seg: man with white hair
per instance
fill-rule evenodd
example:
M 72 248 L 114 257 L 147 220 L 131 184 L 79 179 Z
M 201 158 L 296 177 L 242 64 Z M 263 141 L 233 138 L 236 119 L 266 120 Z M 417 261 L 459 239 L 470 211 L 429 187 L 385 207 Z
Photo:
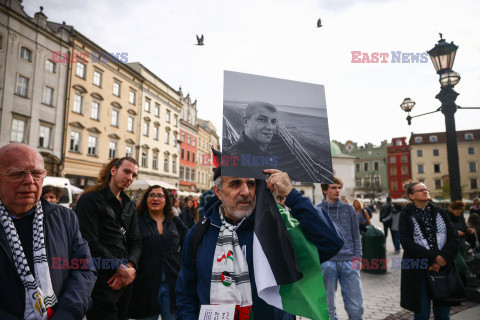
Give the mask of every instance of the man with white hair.
M 69 209 L 59 205 L 50 203 L 41 197 L 43 180 L 47 174 L 42 157 L 39 152 L 25 144 L 15 143 L 0 147 L 0 320 L 19 319 L 83 319 L 91 300 L 90 296 L 96 279 L 96 275 L 87 242 L 81 236 L 76 215 Z

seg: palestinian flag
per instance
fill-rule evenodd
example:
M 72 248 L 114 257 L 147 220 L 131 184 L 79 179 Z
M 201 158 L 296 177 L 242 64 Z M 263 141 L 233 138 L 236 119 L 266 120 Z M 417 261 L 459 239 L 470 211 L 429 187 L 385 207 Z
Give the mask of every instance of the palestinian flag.
M 308 240 L 304 234 L 298 221 L 289 214 L 287 210 L 281 207 L 281 212 L 272 194 L 266 187 L 266 181 L 256 179 L 256 200 L 253 247 L 253 257 L 255 272 L 255 279 L 259 297 L 274 306 L 291 314 L 306 317 L 313 320 L 323 320 L 329 319 L 328 310 L 326 303 L 326 292 L 324 288 L 323 279 L 317 247 Z

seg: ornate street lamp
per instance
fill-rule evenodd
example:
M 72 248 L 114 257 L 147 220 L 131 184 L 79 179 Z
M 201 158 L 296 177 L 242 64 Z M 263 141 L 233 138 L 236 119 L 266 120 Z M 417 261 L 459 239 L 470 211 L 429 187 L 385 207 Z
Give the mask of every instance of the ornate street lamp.
M 432 50 L 427 51 L 437 72 L 441 86 L 441 91 L 435 97 L 441 101 L 441 106 L 435 111 L 430 112 L 414 116 L 410 116 L 410 111 L 414 108 L 415 102 L 409 98 L 405 98 L 403 102 L 400 106 L 407 114 L 407 122 L 411 126 L 411 119 L 425 115 L 441 111 L 445 117 L 446 135 L 447 153 L 449 174 L 450 192 L 451 201 L 462 200 L 459 164 L 457 138 L 454 115 L 458 109 L 480 109 L 475 107 L 468 108 L 457 106 L 454 102 L 459 94 L 452 89 L 460 80 L 460 75 L 452 69 L 458 47 L 453 42 L 447 43 L 440 32 L 440 39 Z

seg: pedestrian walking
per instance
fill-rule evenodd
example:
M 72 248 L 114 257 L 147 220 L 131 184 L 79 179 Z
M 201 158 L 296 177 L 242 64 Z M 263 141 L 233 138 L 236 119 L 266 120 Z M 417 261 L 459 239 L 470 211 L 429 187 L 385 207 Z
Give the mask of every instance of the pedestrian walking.
M 473 201 L 473 205 L 469 208 L 469 212 L 470 214 L 475 213 L 480 215 L 480 198 L 474 198 Z
M 158 185 L 153 185 L 146 190 L 137 208 L 139 230 L 142 241 L 142 252 L 139 261 L 137 277 L 133 283 L 132 294 L 128 316 L 140 320 L 157 320 L 160 314 L 162 320 L 175 320 L 176 305 L 175 286 L 181 266 L 181 249 L 187 230 L 181 219 L 173 214 L 172 209 L 171 197 L 166 190 Z
M 92 255 L 99 265 L 98 276 L 92 295 L 92 304 L 90 309 L 87 313 L 87 320 L 126 319 L 131 295 L 131 284 L 135 278 L 141 249 L 136 210 L 134 202 L 125 194 L 124 190 L 129 187 L 137 176 L 138 166 L 136 160 L 130 157 L 114 158 L 102 168 L 96 185 L 86 190 L 80 198 L 76 209 L 80 225 L 80 229 L 83 236 L 88 242 Z
M 407 182 L 406 187 L 407 194 L 412 203 L 407 205 L 401 212 L 399 226 L 400 241 L 404 250 L 402 260 L 401 281 L 401 307 L 413 311 L 415 320 L 429 320 L 433 292 L 427 290 L 427 267 L 429 272 L 438 272 L 441 268 L 453 263 L 459 249 L 457 236 L 445 210 L 431 204 L 429 191 L 423 182 Z M 452 305 L 456 305 L 460 303 L 433 300 L 433 311 L 435 320 L 443 320 L 450 319 L 450 309 Z
M 392 216 L 391 223 L 391 232 L 395 250 L 395 254 L 399 254 L 401 249 L 399 237 L 399 228 L 400 212 L 401 206 L 397 204 L 393 206 L 393 211 L 391 211 L 391 218 Z
M 317 207 L 326 211 L 336 226 L 340 229 L 344 239 L 344 244 L 341 250 L 332 258 L 327 261 L 322 263 L 322 269 L 325 287 L 327 294 L 327 302 L 330 318 L 332 320 L 338 320 L 336 311 L 335 296 L 338 283 L 340 283 L 345 308 L 351 320 L 361 320 L 363 317 L 363 297 L 359 270 L 351 267 L 354 259 L 361 259 L 362 255 L 362 250 L 358 216 L 353 206 L 342 202 L 340 198 L 340 194 L 343 187 L 343 182 L 339 177 L 334 177 L 333 184 L 321 184 L 322 191 L 325 197 Z
M 380 211 L 380 220 L 383 224 L 384 228 L 385 240 L 386 243 L 388 235 L 388 231 L 390 228 L 390 232 L 392 237 L 392 241 L 395 247 L 395 243 L 393 233 L 391 227 L 392 229 L 392 221 L 393 217 L 392 213 L 395 211 L 393 206 L 391 197 L 387 197 L 386 202 L 381 208 Z
M 173 198 L 173 201 L 172 210 L 175 216 L 180 216 L 181 212 L 180 206 L 180 202 L 179 198 Z

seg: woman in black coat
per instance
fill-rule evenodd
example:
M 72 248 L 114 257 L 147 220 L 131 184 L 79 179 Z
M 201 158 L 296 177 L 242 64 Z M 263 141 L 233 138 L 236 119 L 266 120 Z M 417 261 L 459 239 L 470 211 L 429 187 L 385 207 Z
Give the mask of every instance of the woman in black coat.
M 163 187 L 156 185 L 149 188 L 144 194 L 140 203 L 137 208 L 139 229 L 142 243 L 142 252 L 139 262 L 137 276 L 133 283 L 132 294 L 128 315 L 129 317 L 139 319 L 158 319 L 159 314 L 163 320 L 174 320 L 176 308 L 175 286 L 181 266 L 181 250 L 187 229 L 179 217 L 173 215 L 171 197 Z
M 407 195 L 413 203 L 406 206 L 400 214 L 399 229 L 399 236 L 404 252 L 402 259 L 401 282 L 401 307 L 413 311 L 415 320 L 428 320 L 430 316 L 431 299 L 428 294 L 426 282 L 427 269 L 433 271 L 437 271 L 448 263 L 453 263 L 459 249 L 458 239 L 445 211 L 429 203 L 430 198 L 429 191 L 423 183 L 415 182 L 410 182 L 406 184 Z M 435 319 L 450 319 L 450 307 L 459 303 L 440 303 L 434 300 L 433 309 Z
M 195 205 L 194 200 L 190 198 L 187 198 L 185 202 L 186 206 L 182 209 L 180 216 L 180 217 L 187 228 L 189 229 L 199 220 L 197 207 L 196 209 Z

